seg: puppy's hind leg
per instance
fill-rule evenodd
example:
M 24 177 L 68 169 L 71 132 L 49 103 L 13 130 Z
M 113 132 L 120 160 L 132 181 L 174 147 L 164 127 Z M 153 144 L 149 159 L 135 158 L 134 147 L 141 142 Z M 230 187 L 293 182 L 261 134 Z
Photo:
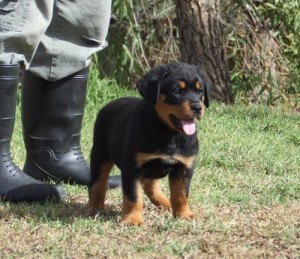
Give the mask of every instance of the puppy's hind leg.
M 106 193 L 108 186 L 108 180 L 109 174 L 114 164 L 111 160 L 104 159 L 99 156 L 99 153 L 95 152 L 96 151 L 92 149 L 91 158 L 91 180 L 89 188 L 89 197 L 88 208 L 90 213 L 94 213 L 98 211 L 100 209 L 104 209 L 104 202 Z
M 143 224 L 142 211 L 143 213 L 143 205 L 142 188 L 141 183 L 137 178 L 133 178 L 124 176 L 123 171 L 122 173 L 123 198 L 122 219 L 121 223 L 125 225 L 130 226 L 134 225 L 139 226 Z
M 153 204 L 158 207 L 162 207 L 169 210 L 171 208 L 171 204 L 169 199 L 164 195 L 161 189 L 160 182 L 160 180 L 158 179 L 144 179 L 142 180 L 143 186 L 143 188 L 148 197 Z

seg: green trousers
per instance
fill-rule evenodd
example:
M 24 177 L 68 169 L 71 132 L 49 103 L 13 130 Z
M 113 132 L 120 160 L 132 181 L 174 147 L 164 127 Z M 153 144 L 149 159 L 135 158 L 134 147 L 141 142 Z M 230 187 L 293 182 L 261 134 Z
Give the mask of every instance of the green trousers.
M 0 64 L 19 64 L 25 66 L 25 69 L 29 69 L 31 73 L 41 78 L 51 81 L 55 81 L 65 77 L 78 71 L 89 65 L 89 57 L 94 53 L 102 49 L 107 46 L 106 37 L 108 29 L 111 12 L 111 0 L 0 0 Z

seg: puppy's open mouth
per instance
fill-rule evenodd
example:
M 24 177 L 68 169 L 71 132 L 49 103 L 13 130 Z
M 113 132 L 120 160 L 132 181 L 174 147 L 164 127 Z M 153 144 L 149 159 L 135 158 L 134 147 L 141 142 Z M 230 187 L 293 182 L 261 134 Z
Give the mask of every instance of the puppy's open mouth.
M 179 119 L 173 115 L 170 115 L 171 120 L 175 126 L 179 131 L 183 132 L 187 135 L 193 135 L 196 131 L 196 126 L 197 120 L 196 118 L 190 119 L 183 119 L 185 120 Z
M 192 119 L 188 120 L 181 120 L 181 123 L 183 131 L 188 135 L 193 135 L 196 131 L 196 119 Z

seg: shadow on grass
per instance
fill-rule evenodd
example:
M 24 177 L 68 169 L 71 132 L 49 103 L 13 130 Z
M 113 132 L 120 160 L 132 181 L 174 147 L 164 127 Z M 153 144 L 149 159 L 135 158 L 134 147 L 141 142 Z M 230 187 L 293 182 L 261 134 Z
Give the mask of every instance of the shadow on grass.
M 110 221 L 117 221 L 120 217 L 121 213 L 121 209 L 117 206 L 113 206 L 107 205 L 104 211 L 100 211 L 96 214 L 91 215 L 88 211 L 86 203 L 74 202 L 63 202 L 59 203 L 47 202 L 42 204 L 40 203 L 21 203 L 15 204 L 7 202 L 0 203 L 0 219 L 5 221 L 5 217 L 8 220 L 13 220 L 11 219 L 20 220 L 24 219 L 26 220 L 43 223 L 60 222 L 60 224 L 71 224 L 76 221 L 81 220 L 93 220 L 98 219 L 103 222 Z

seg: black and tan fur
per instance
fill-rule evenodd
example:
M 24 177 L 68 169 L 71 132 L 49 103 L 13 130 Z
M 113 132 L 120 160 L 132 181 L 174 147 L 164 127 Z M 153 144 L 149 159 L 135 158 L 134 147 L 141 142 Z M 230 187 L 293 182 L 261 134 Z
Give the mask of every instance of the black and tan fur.
M 208 107 L 207 82 L 202 73 L 194 66 L 179 62 L 170 64 L 159 66 L 151 70 L 137 82 L 137 88 L 143 98 L 127 97 L 115 100 L 106 105 L 99 113 L 95 124 L 93 145 L 91 155 L 91 183 L 89 189 L 89 210 L 96 211 L 104 208 L 104 202 L 107 189 L 107 181 L 111 169 L 114 164 L 121 170 L 123 197 L 122 222 L 127 225 L 141 225 L 143 221 L 142 216 L 143 206 L 142 191 L 144 191 L 154 205 L 172 210 L 173 216 L 190 219 L 194 216 L 188 204 L 189 185 L 193 174 L 194 161 L 198 151 L 197 132 L 193 132 L 193 125 L 203 116 L 204 106 Z M 169 176 L 170 200 L 165 196 L 160 187 L 159 178 Z M 182 126 L 184 121 L 190 125 L 186 133 Z

